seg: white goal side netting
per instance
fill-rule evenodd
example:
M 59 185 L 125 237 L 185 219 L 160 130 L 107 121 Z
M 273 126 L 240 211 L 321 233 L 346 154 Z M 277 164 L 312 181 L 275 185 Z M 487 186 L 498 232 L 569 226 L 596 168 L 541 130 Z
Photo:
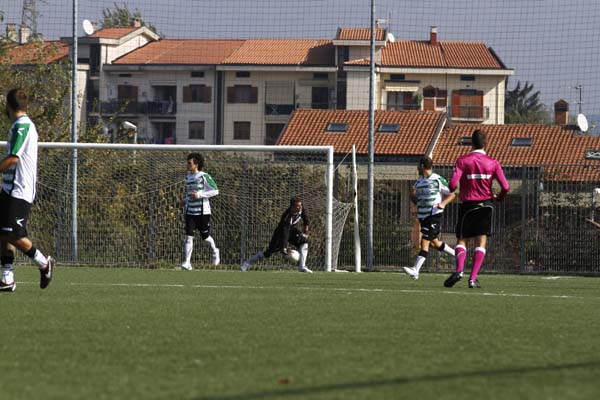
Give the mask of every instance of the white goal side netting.
M 289 152 L 236 150 L 226 151 L 162 146 L 164 150 L 148 150 L 142 146 L 120 149 L 78 148 L 77 153 L 77 202 L 74 208 L 73 185 L 73 150 L 69 148 L 45 148 L 42 144 L 39 151 L 37 195 L 31 214 L 28 229 L 35 245 L 61 262 L 82 265 L 126 267 L 169 268 L 178 267 L 182 263 L 184 230 L 184 210 L 180 203 L 185 193 L 186 159 L 189 152 L 201 153 L 206 159 L 205 171 L 211 175 L 219 188 L 219 195 L 210 199 L 212 212 L 211 233 L 220 251 L 221 263 L 218 269 L 237 268 L 242 260 L 266 248 L 283 212 L 288 206 L 291 197 L 300 197 L 310 217 L 311 225 L 308 265 L 317 270 L 327 270 L 327 153 L 312 151 Z M 342 230 L 351 205 L 332 199 L 332 258 L 331 268 L 335 269 Z M 210 252 L 197 231 L 195 237 L 192 263 L 195 268 L 210 268 Z M 295 268 L 279 255 L 254 265 L 258 269 Z M 73 225 L 73 212 L 76 208 L 77 224 Z

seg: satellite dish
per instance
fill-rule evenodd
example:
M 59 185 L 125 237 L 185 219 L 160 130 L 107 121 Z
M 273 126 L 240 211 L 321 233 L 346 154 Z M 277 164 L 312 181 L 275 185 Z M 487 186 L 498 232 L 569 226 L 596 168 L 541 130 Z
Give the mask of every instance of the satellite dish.
M 578 114 L 577 119 L 577 125 L 580 131 L 583 132 L 588 132 L 586 131 L 590 128 L 589 127 L 588 121 L 584 114 Z
M 395 42 L 395 38 L 393 34 L 390 32 L 388 32 L 387 35 L 387 39 L 390 43 L 394 43 Z
M 94 33 L 95 30 L 93 25 L 91 21 L 87 19 L 84 19 L 82 23 L 83 29 L 86 35 L 90 35 Z

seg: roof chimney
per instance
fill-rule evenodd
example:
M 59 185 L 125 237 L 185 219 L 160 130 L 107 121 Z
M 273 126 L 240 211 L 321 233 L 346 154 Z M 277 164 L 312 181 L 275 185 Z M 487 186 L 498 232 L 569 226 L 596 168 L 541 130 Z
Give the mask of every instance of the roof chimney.
M 31 31 L 29 27 L 22 24 L 19 28 L 19 44 L 26 44 L 29 40 Z
M 431 26 L 430 35 L 430 44 L 432 45 L 436 45 L 438 44 L 437 35 L 437 26 Z
M 16 42 L 18 41 L 17 30 L 16 24 L 12 23 L 7 23 L 6 26 L 6 36 L 7 40 L 12 42 Z
M 567 125 L 568 123 L 569 115 L 568 110 L 569 112 L 569 104 L 565 100 L 561 99 L 554 103 L 555 124 L 560 125 Z
M 133 18 L 132 21 L 132 26 L 138 28 L 142 26 L 142 22 L 141 18 Z

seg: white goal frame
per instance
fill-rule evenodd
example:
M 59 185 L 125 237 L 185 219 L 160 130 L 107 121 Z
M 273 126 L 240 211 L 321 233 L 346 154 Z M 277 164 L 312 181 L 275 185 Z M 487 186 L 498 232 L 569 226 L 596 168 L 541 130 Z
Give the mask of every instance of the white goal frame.
M 320 153 L 327 155 L 326 178 L 326 184 L 327 188 L 326 199 L 325 258 L 325 271 L 332 272 L 333 236 L 333 212 L 334 150 L 333 146 L 278 146 L 256 145 L 167 145 L 145 144 L 120 144 L 86 143 L 40 142 L 37 147 L 45 149 L 71 149 L 73 160 L 77 160 L 77 149 L 124 150 L 134 151 L 139 150 L 158 150 L 163 151 L 168 150 L 225 152 L 229 151 L 248 152 L 298 153 Z M 72 233 L 74 253 L 77 253 L 77 202 L 77 163 L 74 163 L 73 177 L 74 176 L 72 191 L 73 197 L 73 220 Z M 0 142 L 0 145 L 6 146 L 6 142 Z

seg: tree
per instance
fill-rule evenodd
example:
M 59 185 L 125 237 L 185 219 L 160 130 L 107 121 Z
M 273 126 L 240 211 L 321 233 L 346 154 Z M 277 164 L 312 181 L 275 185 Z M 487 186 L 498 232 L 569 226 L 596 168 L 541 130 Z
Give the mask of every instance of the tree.
M 114 10 L 107 8 L 103 10 L 103 18 L 100 22 L 100 26 L 103 28 L 112 27 L 130 27 L 132 19 L 136 18 L 140 19 L 142 26 L 145 26 L 157 34 L 157 30 L 154 25 L 145 23 L 139 10 L 130 11 L 127 5 L 125 2 L 121 8 L 115 1 L 114 6 Z
M 544 104 L 540 103 L 540 91 L 533 92 L 534 88 L 533 84 L 525 83 L 522 88 L 519 80 L 516 86 L 513 90 L 507 90 L 505 101 L 505 123 L 510 124 L 526 123 L 533 124 L 545 124 L 550 122 L 550 114 Z

